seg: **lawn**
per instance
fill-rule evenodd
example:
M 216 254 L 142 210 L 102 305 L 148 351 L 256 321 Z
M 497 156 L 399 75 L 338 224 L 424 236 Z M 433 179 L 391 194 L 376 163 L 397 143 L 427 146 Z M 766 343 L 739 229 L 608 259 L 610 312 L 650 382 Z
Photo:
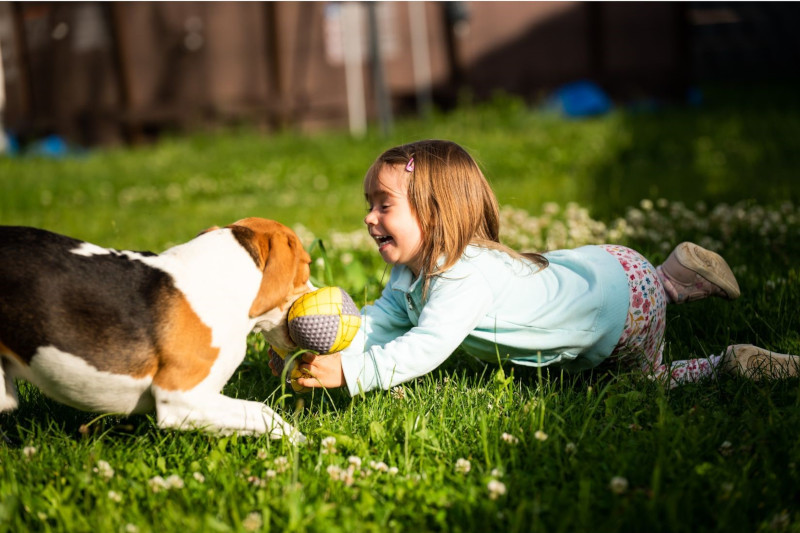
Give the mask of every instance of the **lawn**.
M 635 375 L 618 372 L 574 376 L 481 364 L 458 354 L 432 374 L 394 389 L 352 399 L 340 390 L 296 396 L 269 372 L 263 339 L 251 334 L 247 358 L 224 390 L 231 396 L 267 402 L 300 427 L 310 442 L 297 448 L 281 440 L 159 431 L 150 416 L 99 416 L 63 407 L 21 383 L 21 409 L 0 416 L 0 531 L 477 531 L 800 531 L 800 383 L 795 379 L 759 383 L 728 375 L 670 390 Z M 200 230 L 248 216 L 272 217 L 296 229 L 312 253 L 316 283 L 343 285 L 361 306 L 375 298 L 388 274 L 363 230 L 364 204 L 360 181 L 372 160 L 385 148 L 419 138 L 449 138 L 464 145 L 479 161 L 503 205 L 503 238 L 514 247 L 540 250 L 611 241 L 635 246 L 657 263 L 681 240 L 692 240 L 723 253 L 739 279 L 743 297 L 735 302 L 709 300 L 669 308 L 666 355 L 677 360 L 720 352 L 728 343 L 755 343 L 780 352 L 800 353 L 800 107 L 792 90 L 774 87 L 733 91 L 709 89 L 702 107 L 667 107 L 654 111 L 620 110 L 592 120 L 568 121 L 504 96 L 422 121 L 400 120 L 389 139 L 374 134 L 358 140 L 339 133 L 263 135 L 248 129 L 168 137 L 151 146 L 90 151 L 64 159 L 0 158 L 0 224 L 38 226 L 116 248 L 159 251 L 193 237 Z

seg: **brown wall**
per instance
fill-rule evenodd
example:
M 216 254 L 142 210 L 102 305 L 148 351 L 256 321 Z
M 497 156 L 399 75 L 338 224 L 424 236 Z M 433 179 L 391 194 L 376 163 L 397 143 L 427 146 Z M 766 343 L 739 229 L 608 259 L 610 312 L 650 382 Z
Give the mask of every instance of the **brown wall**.
M 76 142 L 89 144 L 140 140 L 166 129 L 186 129 L 245 121 L 270 128 L 288 126 L 304 129 L 348 126 L 345 70 L 334 50 L 337 4 L 325 2 L 206 2 L 34 3 L 0 2 L 0 20 L 13 30 L 0 31 L 8 91 L 5 125 L 31 137 L 54 131 Z M 447 23 L 447 3 L 424 2 L 434 100 L 441 106 L 451 106 L 464 88 L 483 99 L 500 89 L 533 100 L 562 83 L 591 76 L 621 98 L 643 94 L 666 96 L 678 94 L 687 87 L 684 4 L 660 3 L 502 2 L 466 2 L 468 18 L 454 26 Z M 386 82 L 395 113 L 415 111 L 416 93 L 408 3 L 387 2 L 376 5 Z M 376 105 L 369 61 L 362 68 L 369 115 L 374 121 Z M 366 23 L 361 32 L 367 39 Z

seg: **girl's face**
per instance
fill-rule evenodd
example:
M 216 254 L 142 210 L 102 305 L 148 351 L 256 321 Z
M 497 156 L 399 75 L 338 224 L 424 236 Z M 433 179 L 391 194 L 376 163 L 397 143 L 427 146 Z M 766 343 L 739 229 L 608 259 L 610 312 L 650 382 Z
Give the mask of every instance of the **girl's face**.
M 419 222 L 413 213 L 407 197 L 407 178 L 405 170 L 400 166 L 384 165 L 377 178 L 368 185 L 365 194 L 369 207 L 368 213 L 364 220 L 371 236 L 377 243 L 380 254 L 386 263 L 406 265 L 416 276 L 420 273 L 423 237 Z

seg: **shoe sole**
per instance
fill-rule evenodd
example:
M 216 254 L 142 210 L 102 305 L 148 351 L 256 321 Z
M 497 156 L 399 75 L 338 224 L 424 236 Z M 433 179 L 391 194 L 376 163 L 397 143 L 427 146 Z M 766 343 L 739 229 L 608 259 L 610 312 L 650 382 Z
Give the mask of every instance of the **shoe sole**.
M 740 296 L 740 289 L 734 275 L 726 261 L 718 254 L 690 242 L 683 242 L 676 247 L 675 254 L 677 261 L 683 266 L 695 272 L 713 284 L 717 285 L 725 292 L 727 299 L 733 300 Z
M 800 373 L 800 356 L 777 353 L 751 345 L 735 345 L 730 347 L 726 357 L 730 358 L 727 364 L 728 370 L 738 373 L 756 381 L 764 377 L 776 379 L 795 377 Z

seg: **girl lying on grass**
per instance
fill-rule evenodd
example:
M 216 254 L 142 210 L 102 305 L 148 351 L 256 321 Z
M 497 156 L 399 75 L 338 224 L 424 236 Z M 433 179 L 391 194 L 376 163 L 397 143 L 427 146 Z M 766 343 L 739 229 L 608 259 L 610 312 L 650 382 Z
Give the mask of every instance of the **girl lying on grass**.
M 666 307 L 712 296 L 733 300 L 739 296 L 738 282 L 722 256 L 687 241 L 678 245 L 662 265 L 655 267 L 634 250 L 618 245 L 597 245 L 537 254 L 520 254 L 499 243 L 498 202 L 477 164 L 463 148 L 450 141 L 428 140 L 404 145 L 386 151 L 370 166 L 363 185 L 369 207 L 365 222 L 385 262 L 393 266 L 390 279 L 377 302 L 362 309 L 362 329 L 350 346 L 339 354 L 320 356 L 305 353 L 300 369 L 310 376 L 297 381 L 305 387 L 347 387 L 351 395 L 378 387 L 388 389 L 434 370 L 459 347 L 484 361 L 508 360 L 518 365 L 554 367 L 577 371 L 620 362 L 675 385 L 726 371 L 754 377 L 797 375 L 800 357 L 774 353 L 748 344 L 728 346 L 723 353 L 706 358 L 676 361 L 667 366 L 662 362 Z

